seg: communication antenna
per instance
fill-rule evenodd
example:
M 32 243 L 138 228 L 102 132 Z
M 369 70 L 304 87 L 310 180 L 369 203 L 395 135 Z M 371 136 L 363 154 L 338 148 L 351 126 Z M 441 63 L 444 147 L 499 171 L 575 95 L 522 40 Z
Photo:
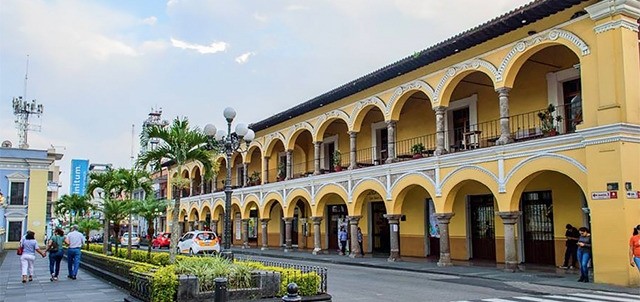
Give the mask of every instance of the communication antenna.
M 14 97 L 12 103 L 14 112 L 16 128 L 18 129 L 19 143 L 19 148 L 24 149 L 29 148 L 28 141 L 28 131 L 41 131 L 41 125 L 31 125 L 29 120 L 31 115 L 35 115 L 39 118 L 43 112 L 43 105 L 37 103 L 35 99 L 28 102 L 26 98 L 27 92 L 28 71 L 29 63 L 29 56 L 27 56 L 26 70 L 24 84 L 24 96 Z

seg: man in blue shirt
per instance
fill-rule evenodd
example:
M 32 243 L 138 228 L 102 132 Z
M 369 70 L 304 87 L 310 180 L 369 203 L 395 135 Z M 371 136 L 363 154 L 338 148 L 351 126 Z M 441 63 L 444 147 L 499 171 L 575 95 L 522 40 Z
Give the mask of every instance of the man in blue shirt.
M 65 239 L 65 242 L 68 246 L 67 254 L 68 268 L 69 273 L 68 278 L 75 280 L 76 278 L 80 263 L 81 255 L 81 247 L 85 242 L 85 238 L 83 234 L 77 231 L 79 226 L 73 225 L 70 232 Z
M 341 255 L 345 255 L 345 251 L 348 237 L 347 233 L 344 228 L 345 227 L 341 227 L 338 233 L 338 238 L 340 242 L 341 248 Z

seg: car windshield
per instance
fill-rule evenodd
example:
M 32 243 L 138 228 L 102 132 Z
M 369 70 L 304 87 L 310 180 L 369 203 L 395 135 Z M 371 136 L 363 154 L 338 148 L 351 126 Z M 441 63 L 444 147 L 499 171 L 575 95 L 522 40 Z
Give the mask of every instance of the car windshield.
M 210 240 L 215 239 L 215 237 L 213 233 L 200 233 L 202 234 L 198 234 L 197 238 L 201 240 Z
M 124 233 L 122 237 L 127 237 L 130 235 L 128 233 Z M 135 232 L 134 234 L 133 232 L 132 237 L 138 237 L 138 236 Z

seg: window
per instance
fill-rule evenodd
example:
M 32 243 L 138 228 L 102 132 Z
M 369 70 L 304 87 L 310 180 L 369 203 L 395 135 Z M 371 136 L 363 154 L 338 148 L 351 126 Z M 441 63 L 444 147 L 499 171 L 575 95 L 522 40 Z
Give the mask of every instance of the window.
M 22 221 L 10 221 L 9 224 L 8 241 L 11 242 L 17 242 L 21 240 L 22 234 Z
M 24 205 L 25 203 L 24 199 L 25 195 L 25 183 L 23 182 L 12 182 L 11 184 L 10 195 L 10 199 L 9 204 L 12 205 Z
M 49 182 L 53 181 L 53 171 L 48 171 L 48 180 Z

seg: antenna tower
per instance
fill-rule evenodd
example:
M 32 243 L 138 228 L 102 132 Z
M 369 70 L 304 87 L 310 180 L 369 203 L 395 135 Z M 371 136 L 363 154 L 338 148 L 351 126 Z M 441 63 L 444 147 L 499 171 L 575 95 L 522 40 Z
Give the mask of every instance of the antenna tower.
M 14 112 L 16 128 L 18 129 L 19 141 L 19 148 L 24 149 L 29 148 L 28 141 L 28 131 L 40 131 L 41 127 L 38 125 L 31 125 L 29 120 L 31 115 L 41 116 L 43 112 L 43 105 L 37 103 L 35 99 L 28 101 L 26 99 L 28 74 L 29 58 L 27 55 L 27 60 L 24 87 L 24 100 L 22 96 L 14 97 L 12 103 Z

